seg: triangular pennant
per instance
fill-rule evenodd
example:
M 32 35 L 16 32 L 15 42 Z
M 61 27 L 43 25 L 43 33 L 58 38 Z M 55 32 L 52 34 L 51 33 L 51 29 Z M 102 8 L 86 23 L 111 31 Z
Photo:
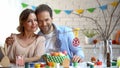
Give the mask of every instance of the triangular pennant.
M 119 2 L 115 1 L 110 4 L 114 7 L 116 7 L 118 3 Z
M 54 11 L 57 15 L 58 14 L 62 11 L 58 9 L 54 9 Z
M 85 11 L 83 9 L 79 9 L 75 11 L 79 14 L 81 14 Z
M 36 8 L 35 6 L 31 6 L 34 11 Z
M 95 12 L 93 11 L 97 8 L 88 8 L 87 10 L 92 13 L 93 12 Z
M 75 36 L 76 37 L 80 36 L 79 35 L 80 28 L 75 28 L 74 27 L 73 32 Z
M 107 5 L 104 5 L 99 7 L 101 10 L 106 10 L 107 9 Z
M 73 10 L 64 10 L 65 13 L 69 15 L 70 14 L 71 14 Z
M 28 6 L 29 5 L 25 3 L 21 3 L 22 7 L 24 8 Z

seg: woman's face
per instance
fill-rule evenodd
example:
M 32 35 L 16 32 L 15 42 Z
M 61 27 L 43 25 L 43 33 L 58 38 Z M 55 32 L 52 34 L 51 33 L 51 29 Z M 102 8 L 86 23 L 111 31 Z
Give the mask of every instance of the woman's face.
M 35 32 L 37 30 L 38 26 L 36 15 L 34 13 L 30 13 L 28 17 L 27 22 L 26 20 L 23 24 L 24 28 L 25 31 L 30 32 Z

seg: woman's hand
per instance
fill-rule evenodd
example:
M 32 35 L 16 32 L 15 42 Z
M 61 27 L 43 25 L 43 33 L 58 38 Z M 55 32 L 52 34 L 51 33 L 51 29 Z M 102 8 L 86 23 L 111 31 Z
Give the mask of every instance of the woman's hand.
M 8 47 L 8 45 L 12 45 L 14 41 L 14 38 L 12 37 L 13 34 L 10 35 L 12 36 L 8 37 L 6 38 L 5 42 L 7 45 Z

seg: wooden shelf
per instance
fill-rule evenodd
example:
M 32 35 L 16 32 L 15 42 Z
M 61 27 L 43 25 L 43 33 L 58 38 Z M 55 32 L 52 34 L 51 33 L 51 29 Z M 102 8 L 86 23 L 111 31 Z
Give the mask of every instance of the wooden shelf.
M 81 46 L 84 48 L 94 48 L 95 46 L 96 45 L 92 44 L 87 45 L 89 44 L 85 44 Z M 120 45 L 113 44 L 112 47 L 112 48 L 117 49 L 119 48 L 120 50 Z M 99 46 L 98 44 L 97 47 Z

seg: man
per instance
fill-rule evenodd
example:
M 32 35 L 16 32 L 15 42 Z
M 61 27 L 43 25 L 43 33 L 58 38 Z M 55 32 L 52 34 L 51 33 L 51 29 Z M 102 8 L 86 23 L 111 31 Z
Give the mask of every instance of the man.
M 37 7 L 35 12 L 38 20 L 38 25 L 41 31 L 37 34 L 42 35 L 46 38 L 46 52 L 48 53 L 54 51 L 67 51 L 67 52 L 69 56 L 72 60 L 74 62 L 78 62 L 83 61 L 81 60 L 85 57 L 84 56 L 83 52 L 80 46 L 76 46 L 73 44 L 74 38 L 75 38 L 73 32 L 71 31 L 73 30 L 67 27 L 62 26 L 58 26 L 52 23 L 53 22 L 53 18 L 52 9 L 47 5 L 44 4 L 40 5 Z
M 76 62 L 81 62 L 83 60 L 84 56 L 84 54 L 81 47 L 78 45 L 77 46 L 73 44 L 74 38 L 75 38 L 73 32 L 72 33 L 72 29 L 69 28 L 64 26 L 58 26 L 51 22 L 53 22 L 53 17 L 52 10 L 48 5 L 44 4 L 41 4 L 43 5 L 39 5 L 36 9 L 35 11 L 38 21 L 38 25 L 40 29 L 41 30 L 37 33 L 40 35 L 44 36 L 46 39 L 46 45 L 45 43 L 46 49 L 46 53 L 49 53 L 55 51 L 67 51 L 67 53 L 69 56 L 71 60 L 71 61 Z M 6 38 L 6 43 L 10 44 L 13 42 L 11 42 L 7 39 Z M 9 39 L 13 40 L 10 38 L 9 38 Z

